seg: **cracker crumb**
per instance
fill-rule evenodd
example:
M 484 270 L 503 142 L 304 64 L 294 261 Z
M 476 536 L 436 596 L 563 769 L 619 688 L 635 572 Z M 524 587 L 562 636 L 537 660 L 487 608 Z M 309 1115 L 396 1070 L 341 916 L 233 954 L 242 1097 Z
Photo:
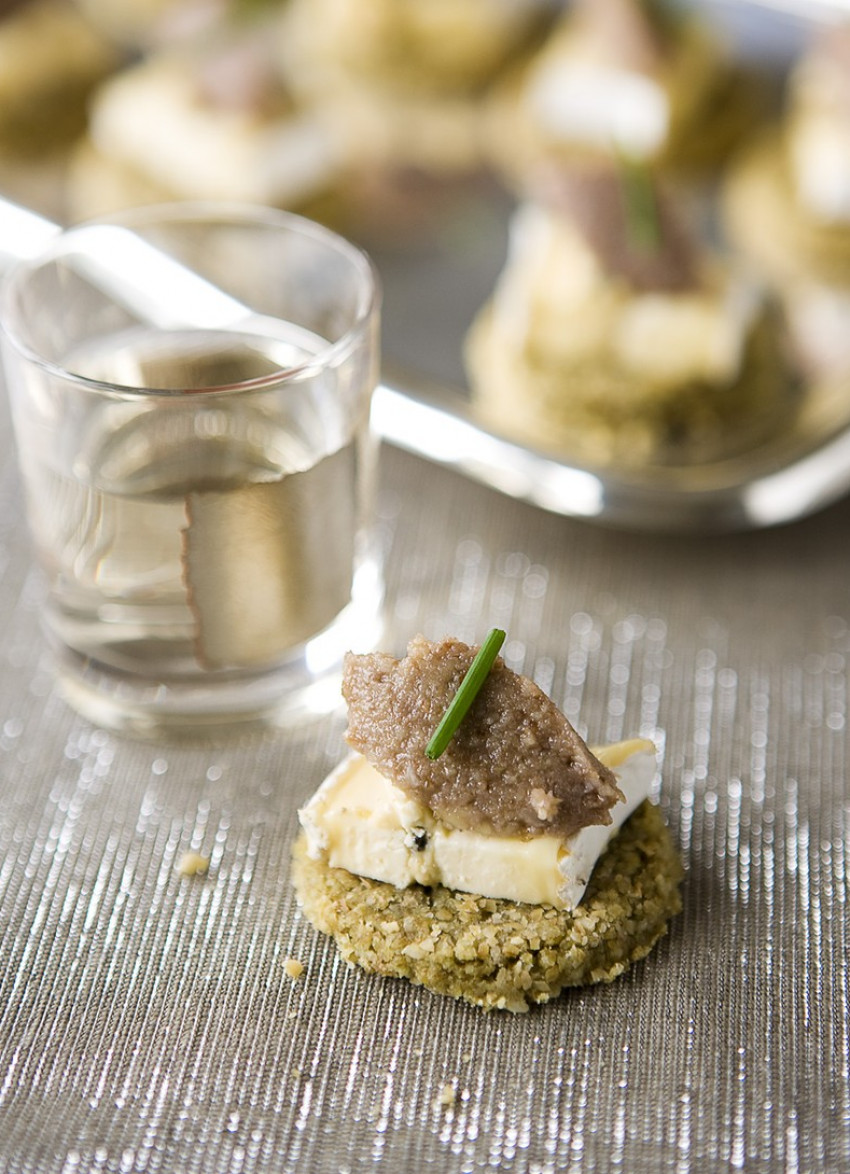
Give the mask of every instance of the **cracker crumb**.
M 206 874 L 209 870 L 210 859 L 194 851 L 190 851 L 182 854 L 177 865 L 177 869 L 180 875 L 187 877 Z
M 452 1084 L 445 1084 L 433 1102 L 433 1108 L 437 1110 L 452 1107 L 455 1101 L 455 1090 Z
M 298 980 L 304 972 L 304 965 L 297 959 L 289 957 L 283 962 L 284 970 L 288 977 L 294 981 Z

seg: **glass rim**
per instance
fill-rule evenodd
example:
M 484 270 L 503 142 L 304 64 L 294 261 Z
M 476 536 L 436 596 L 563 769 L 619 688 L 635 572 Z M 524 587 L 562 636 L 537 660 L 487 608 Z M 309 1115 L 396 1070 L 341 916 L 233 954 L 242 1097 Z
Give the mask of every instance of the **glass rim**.
M 60 230 L 43 250 L 14 264 L 0 283 L 0 332 L 19 355 L 49 375 L 95 393 L 124 398 L 179 398 L 188 394 L 202 399 L 300 381 L 344 358 L 368 328 L 381 303 L 381 282 L 374 263 L 365 251 L 334 230 L 295 212 L 242 202 L 185 200 L 138 206 L 81 221 Z M 311 239 L 348 260 L 358 279 L 358 295 L 354 320 L 338 338 L 325 344 L 302 363 L 242 381 L 190 389 L 147 387 L 94 378 L 74 371 L 44 356 L 24 338 L 21 312 L 14 302 L 25 280 L 61 256 L 66 243 L 84 231 L 98 226 L 133 228 L 181 222 L 205 222 L 210 226 L 239 226 L 286 230 L 305 239 Z M 222 325 L 196 326 L 189 324 L 187 329 L 218 331 L 228 329 Z M 274 317 L 257 312 L 257 318 Z

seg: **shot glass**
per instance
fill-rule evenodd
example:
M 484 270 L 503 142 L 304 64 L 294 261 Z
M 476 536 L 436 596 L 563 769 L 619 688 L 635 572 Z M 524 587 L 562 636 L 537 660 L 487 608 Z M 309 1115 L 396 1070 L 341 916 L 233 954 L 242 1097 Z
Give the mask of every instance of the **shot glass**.
M 50 590 L 44 620 L 62 688 L 71 704 L 101 726 L 144 734 L 218 731 L 247 724 L 282 725 L 336 705 L 342 654 L 376 645 L 381 625 L 382 579 L 371 525 L 375 450 L 368 419 L 379 359 L 379 286 L 369 258 L 345 239 L 301 217 L 260 208 L 183 204 L 135 210 L 59 233 L 43 254 L 14 268 L 0 290 L 3 359 L 31 535 Z

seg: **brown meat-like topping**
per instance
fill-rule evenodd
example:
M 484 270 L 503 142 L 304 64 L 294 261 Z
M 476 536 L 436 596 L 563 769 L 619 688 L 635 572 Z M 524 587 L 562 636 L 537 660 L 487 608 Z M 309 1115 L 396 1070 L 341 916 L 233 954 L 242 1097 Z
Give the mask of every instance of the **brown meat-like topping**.
M 585 39 L 594 45 L 602 59 L 645 73 L 653 73 L 662 67 L 669 54 L 676 27 L 672 18 L 659 3 L 646 0 L 574 0 L 571 18 L 581 30 Z
M 634 289 L 644 292 L 681 292 L 695 289 L 699 282 L 697 246 L 666 194 L 648 172 L 639 177 L 651 202 L 652 231 L 658 238 L 649 245 L 638 238 L 629 211 L 630 200 L 626 162 L 620 167 L 605 162 L 567 168 L 540 166 L 533 179 L 532 192 L 540 203 L 566 218 L 583 237 L 608 274 L 624 278 Z
M 377 770 L 450 826 L 509 836 L 553 834 L 567 838 L 586 826 L 611 823 L 609 808 L 623 797 L 612 772 L 595 758 L 562 713 L 531 680 L 512 672 L 499 657 L 445 752 L 432 762 L 424 750 L 478 650 L 452 638 L 434 644 L 419 636 L 411 642 L 402 660 L 383 653 L 346 656 L 342 692 L 348 704 L 347 742 L 368 759 Z

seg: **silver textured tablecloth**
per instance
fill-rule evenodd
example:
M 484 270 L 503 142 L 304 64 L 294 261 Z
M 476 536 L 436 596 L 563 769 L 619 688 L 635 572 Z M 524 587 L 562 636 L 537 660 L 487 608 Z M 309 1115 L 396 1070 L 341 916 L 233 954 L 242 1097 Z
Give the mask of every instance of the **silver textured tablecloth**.
M 850 971 L 847 662 L 850 649 L 850 506 L 845 503 L 790 529 L 710 539 L 620 534 L 549 516 L 391 450 L 382 455 L 381 510 L 389 586 L 387 649 L 399 652 L 413 633 L 480 638 L 491 624 L 507 628 L 506 660 L 539 680 L 593 742 L 639 733 L 655 738 L 664 753 L 659 798 L 685 859 L 684 911 L 653 955 L 611 986 L 574 992 L 525 1016 L 487 1015 L 409 985 L 348 969 L 298 912 L 287 875 L 297 807 L 341 754 L 341 714 L 287 737 L 227 748 L 194 749 L 130 742 L 90 727 L 55 696 L 37 630 L 41 593 L 21 523 L 17 481 L 4 428 L 0 517 L 0 1169 L 7 1172 L 154 1171 L 218 1174 L 362 1171 L 692 1172 L 725 1171 L 837 1172 L 850 1169 Z M 192 848 L 211 857 L 208 876 L 182 877 L 175 865 Z M 290 957 L 305 965 L 297 982 L 285 972 Z
M 342 713 L 293 734 L 229 747 L 190 748 L 127 741 L 89 726 L 57 697 L 37 627 L 43 587 L 31 566 L 3 401 L 0 395 L 0 1170 L 5 1174 L 354 1174 L 358 1171 L 677 1174 L 842 1174 L 850 1169 L 850 788 L 847 783 L 847 678 L 850 635 L 850 502 L 783 530 L 712 538 L 627 535 L 544 514 L 393 450 L 382 453 L 380 524 L 387 556 L 388 622 L 385 648 L 399 654 L 415 632 L 478 639 L 494 624 L 508 630 L 507 662 L 537 679 L 592 742 L 647 734 L 663 751 L 658 798 L 685 859 L 684 911 L 650 957 L 612 985 L 573 992 L 524 1016 L 481 1012 L 403 983 L 351 971 L 299 913 L 287 875 L 298 807 L 342 753 Z M 388 259 L 387 336 L 404 339 L 402 358 L 455 382 L 461 333 L 501 265 L 505 225 L 476 215 L 475 234 L 462 214 L 436 254 Z M 192 849 L 211 858 L 207 876 L 182 877 L 176 865 Z M 450 296 L 429 297 L 443 283 L 447 258 L 455 261 Z M 286 972 L 289 958 L 305 966 L 297 981 Z

